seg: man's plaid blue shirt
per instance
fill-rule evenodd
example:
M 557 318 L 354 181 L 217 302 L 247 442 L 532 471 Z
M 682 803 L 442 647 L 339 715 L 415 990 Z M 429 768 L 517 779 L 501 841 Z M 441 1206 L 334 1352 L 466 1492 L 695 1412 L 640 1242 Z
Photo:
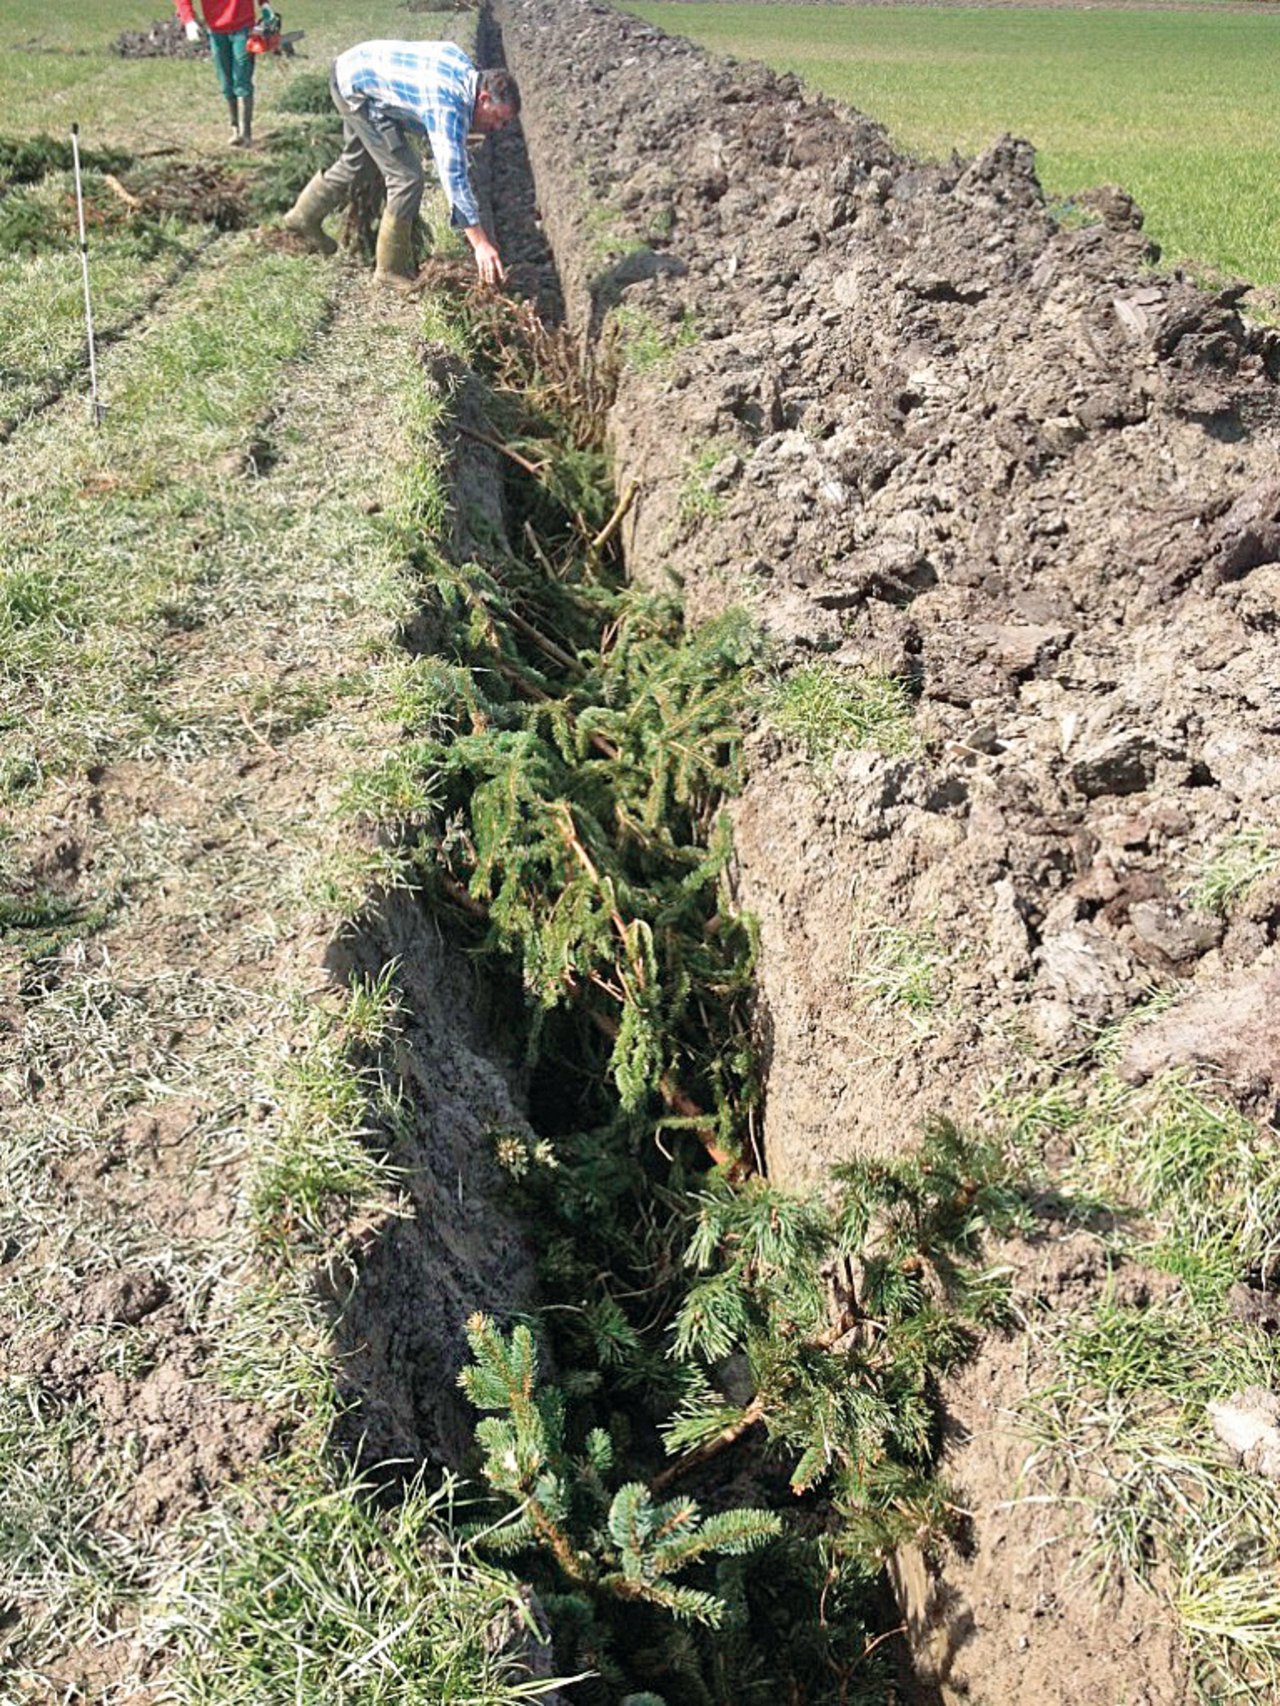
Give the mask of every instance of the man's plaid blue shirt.
M 440 179 L 451 206 L 451 223 L 467 228 L 481 223 L 479 210 L 470 184 L 465 145 L 472 120 L 479 76 L 466 54 L 452 42 L 372 41 L 359 44 L 339 56 L 334 66 L 338 87 L 345 99 L 361 98 L 384 108 L 392 118 L 427 135 Z

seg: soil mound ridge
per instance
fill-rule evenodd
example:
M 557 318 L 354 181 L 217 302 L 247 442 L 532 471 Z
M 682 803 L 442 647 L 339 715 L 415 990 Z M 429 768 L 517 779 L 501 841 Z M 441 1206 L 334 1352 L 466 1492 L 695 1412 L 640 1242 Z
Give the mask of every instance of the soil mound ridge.
M 928 166 L 900 155 L 873 121 L 804 93 L 796 80 L 717 60 L 642 23 L 576 0 L 497 0 L 506 56 L 526 91 L 525 132 L 571 318 L 590 337 L 612 317 L 629 352 L 612 424 L 619 487 L 639 488 L 626 528 L 630 572 L 655 584 L 677 572 L 695 620 L 748 601 L 787 660 L 855 681 L 875 672 L 907 682 L 917 701 L 914 738 L 899 752 L 839 751 L 817 772 L 793 743 L 762 731 L 735 824 L 741 900 L 762 925 L 761 1004 L 768 1059 L 767 1159 L 780 1183 L 817 1180 L 830 1161 L 909 1145 L 930 1113 L 976 1118 L 991 1087 L 1036 1059 L 1049 1074 L 1158 991 L 1177 1014 L 1124 1070 L 1192 1064 L 1217 1071 L 1245 1108 L 1265 1112 L 1274 1102 L 1274 1024 L 1265 1020 L 1280 902 L 1273 872 L 1226 909 L 1204 900 L 1203 875 L 1223 849 L 1266 835 L 1280 775 L 1280 672 L 1273 647 L 1280 589 L 1278 340 L 1243 314 L 1244 284 L 1204 291 L 1177 274 L 1154 274 L 1139 212 L 1123 191 L 1099 191 L 1086 223 L 1059 224 L 1045 206 L 1028 143 L 1002 137 L 980 159 Z M 1031 1532 L 997 1534 L 974 1512 L 975 1575 L 952 1574 L 953 1603 L 931 1662 L 938 1699 L 1044 1700 L 1054 1669 L 1074 1700 L 1181 1699 L 1177 1664 L 1134 1606 L 1098 1633 L 1090 1606 L 1047 1605 Z M 936 999 L 922 1006 L 868 997 L 886 943 L 926 942 Z M 981 1445 L 952 1453 L 958 1482 L 982 1483 Z M 1013 1372 L 990 1367 L 980 1406 L 1002 1409 Z M 1057 1658 L 1046 1671 L 1016 1645 L 1024 1628 Z M 1000 1627 L 973 1632 L 977 1600 L 999 1608 Z

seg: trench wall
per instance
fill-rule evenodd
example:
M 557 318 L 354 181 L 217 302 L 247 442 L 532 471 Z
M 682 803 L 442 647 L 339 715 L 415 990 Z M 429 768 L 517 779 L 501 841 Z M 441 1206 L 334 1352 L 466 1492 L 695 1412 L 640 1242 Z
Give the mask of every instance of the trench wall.
M 692 620 L 746 602 L 770 632 L 780 661 L 899 675 L 917 694 L 914 750 L 844 752 L 819 771 L 765 725 L 751 738 L 749 783 L 734 809 L 738 900 L 761 922 L 760 1022 L 767 1069 L 766 1152 L 774 1179 L 801 1186 L 846 1155 L 897 1151 L 937 1112 L 972 1121 L 1002 1075 L 1066 1060 L 1157 989 L 1173 999 L 1168 1018 L 1144 1027 L 1122 1064 L 1134 1081 L 1182 1062 L 1211 1068 L 1255 1111 L 1272 1106 L 1280 1072 L 1273 1024 L 1280 889 L 1264 883 L 1226 922 L 1194 912 L 1187 897 L 1201 863 L 1234 831 L 1272 823 L 1280 776 L 1280 499 L 1276 337 L 1242 314 L 1243 284 L 1203 291 L 1178 274 L 1153 272 L 1139 212 L 1123 191 L 1102 187 L 1059 222 L 1043 201 L 1029 144 L 1002 137 L 980 159 L 925 166 L 897 152 L 878 125 L 762 69 L 714 59 L 640 21 L 579 0 L 493 0 L 492 15 L 525 97 L 524 131 L 570 320 L 589 341 L 613 321 L 628 351 L 611 426 L 618 489 L 637 486 L 625 536 L 630 573 L 654 584 L 676 579 Z M 1181 1700 L 1185 1686 L 1171 1642 L 1134 1608 L 1108 1608 L 1106 1629 L 1063 1608 L 1036 1531 L 977 1519 L 973 1541 L 983 1569 L 941 1583 L 907 1559 L 900 1577 L 925 1700 Z M 995 1509 L 1017 1474 L 1019 1446 L 989 1434 L 1014 1378 L 993 1350 L 956 1390 L 952 1473 L 992 1483 Z M 945 995 L 926 1018 L 858 995 L 858 977 L 876 943 L 927 942 Z M 1051 1295 L 1042 1252 L 1021 1252 L 1030 1296 Z
M 753 604 L 786 658 L 886 668 L 916 683 L 923 751 L 903 757 L 848 753 L 822 778 L 768 733 L 757 738 L 750 785 L 736 812 L 742 896 L 764 927 L 763 993 L 772 1059 L 767 1145 L 774 1174 L 792 1181 L 849 1152 L 900 1145 L 940 1099 L 961 1114 L 1009 1053 L 1006 1020 L 1046 1055 L 1065 1054 L 1160 983 L 1184 993 L 1265 979 L 1276 930 L 1271 899 L 1226 930 L 1188 915 L 1184 895 L 1200 855 L 1237 824 L 1269 821 L 1280 778 L 1280 676 L 1274 643 L 1280 580 L 1276 338 L 1244 323 L 1238 286 L 1208 295 L 1178 276 L 1151 273 L 1138 211 L 1120 191 L 1100 191 L 1084 224 L 1058 225 L 1044 206 L 1029 145 L 1003 138 L 980 160 L 924 167 L 894 152 L 879 127 L 762 70 L 720 63 L 640 22 L 576 0 L 496 0 L 507 56 L 527 90 L 526 136 L 571 318 L 589 334 L 613 306 L 671 348 L 668 358 L 624 374 L 612 426 L 619 489 L 638 483 L 625 541 L 633 575 L 681 582 L 693 620 L 732 601 Z M 866 918 L 929 929 L 948 948 L 954 1020 L 908 1040 L 894 1015 L 849 1011 L 849 940 Z M 1244 1088 L 1268 1075 L 1270 1061 L 1234 1058 L 1223 1036 L 1196 1044 Z M 1163 1045 L 1150 1039 L 1133 1071 L 1150 1071 Z
M 509 1201 L 493 1140 L 496 1131 L 534 1140 L 527 1120 L 523 1066 L 510 1048 L 520 1020 L 506 1005 L 521 996 L 488 983 L 467 953 L 408 893 L 374 894 L 358 924 L 331 944 L 326 963 L 338 982 L 373 981 L 393 966 L 400 1016 L 387 1068 L 400 1090 L 400 1121 L 388 1138 L 410 1212 L 369 1228 L 350 1271 L 325 1275 L 337 1315 L 334 1349 L 346 1411 L 339 1429 L 346 1449 L 371 1470 L 394 1463 L 461 1468 L 474 1452 L 474 1413 L 457 1386 L 457 1373 L 470 1360 L 464 1329 L 467 1318 L 480 1309 L 504 1319 L 529 1307 L 535 1291 L 534 1253 Z M 445 346 L 424 341 L 419 350 L 426 393 L 446 404 L 430 454 L 440 456 L 439 480 L 449 495 L 449 526 L 432 542 L 458 563 L 483 554 L 486 541 L 504 535 L 503 481 L 495 450 L 483 443 L 488 424 L 481 387 L 469 369 Z M 402 638 L 410 653 L 448 652 L 451 621 L 428 596 Z M 472 180 L 486 223 L 494 221 L 491 147 L 473 165 Z

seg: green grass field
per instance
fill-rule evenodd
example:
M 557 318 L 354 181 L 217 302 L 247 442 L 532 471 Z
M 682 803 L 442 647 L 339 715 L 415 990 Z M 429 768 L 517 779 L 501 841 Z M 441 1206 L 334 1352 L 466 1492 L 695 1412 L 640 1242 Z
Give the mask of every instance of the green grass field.
M 0 132 L 13 136 L 44 132 L 65 138 L 71 122 L 80 123 L 85 146 L 107 146 L 110 142 L 156 147 L 208 148 L 224 158 L 225 110 L 210 62 L 158 59 L 125 61 L 109 52 L 110 45 L 122 31 L 143 29 L 172 15 L 172 0 L 122 0 L 116 5 L 95 4 L 53 8 L 36 0 L 6 0 L 0 14 L 0 43 L 8 68 L 5 108 Z M 287 30 L 305 31 L 295 59 L 271 58 L 260 63 L 256 79 L 261 124 L 268 122 L 274 101 L 300 69 L 324 69 L 336 53 L 366 36 L 398 28 L 393 5 L 361 6 L 349 0 L 287 0 L 279 7 Z M 448 18 L 442 18 L 439 34 L 448 34 Z
M 395 874 L 336 802 L 393 726 L 376 697 L 401 668 L 396 635 L 420 602 L 404 543 L 444 510 L 433 431 L 439 404 L 418 360 L 418 308 L 373 293 L 361 268 L 285 252 L 193 216 L 131 225 L 89 220 L 103 422 L 90 417 L 70 173 L 58 166 L 31 183 L 0 181 L 0 986 L 20 1019 L 0 1028 L 0 1312 L 5 1320 L 0 1401 L 0 1704 L 151 1698 L 196 1703 L 516 1702 L 511 1659 L 485 1643 L 496 1617 L 523 1613 L 513 1585 L 447 1537 L 441 1497 L 417 1488 L 390 1529 L 358 1480 L 334 1469 L 324 1441 L 333 1412 L 331 1332 L 310 1271 L 312 1244 L 265 1247 L 272 1215 L 367 1187 L 366 1090 L 331 1017 L 320 960 L 275 958 L 282 943 L 316 942 Z M 305 56 L 259 68 L 259 149 L 248 159 L 228 153 L 225 112 L 209 63 L 113 56 L 112 39 L 167 15 L 170 0 L 84 0 L 72 9 L 5 0 L 0 40 L 11 73 L 0 139 L 66 138 L 78 121 L 86 148 L 138 154 L 121 172 L 210 162 L 263 175 L 307 120 L 279 109 L 287 87 L 362 35 L 394 34 L 407 15 L 390 0 L 284 0 L 288 27 L 306 29 Z M 164 1277 L 192 1374 L 173 1424 L 193 1439 L 187 1407 L 209 1392 L 213 1413 L 252 1398 L 276 1417 L 269 1460 L 251 1459 L 237 1433 L 235 1469 L 145 1509 L 134 1501 L 157 1440 L 111 1424 L 97 1395 L 45 1381 L 29 1353 L 43 1331 L 133 1391 L 169 1359 L 172 1329 L 105 1319 L 82 1325 L 68 1304 L 94 1276 L 137 1262 Z M 83 894 L 56 893 L 40 874 L 52 813 L 95 823 Z M 140 1109 L 190 1094 L 162 1170 L 121 1137 Z M 291 1051 L 302 1023 L 301 1073 L 279 1088 L 282 1124 L 245 1119 L 249 1095 Z M 127 775 L 137 801 L 109 823 L 86 802 Z M 188 1218 L 187 1169 L 229 1205 L 199 1224 Z M 121 200 L 92 165 L 84 176 L 90 215 Z M 341 1005 L 368 1041 L 376 1029 L 365 990 Z M 470 20 L 440 16 L 434 34 L 466 29 Z M 266 798 L 278 751 L 285 792 Z
M 939 10 L 887 7 L 648 3 L 628 8 L 673 33 L 688 35 L 713 50 L 796 72 L 811 85 L 883 121 L 901 147 L 927 157 L 979 151 L 1004 130 L 1034 142 L 1046 192 L 1060 198 L 1099 182 L 1119 182 L 1145 207 L 1148 227 L 1170 262 L 1187 261 L 1275 285 L 1280 275 L 1280 13 L 999 10 Z

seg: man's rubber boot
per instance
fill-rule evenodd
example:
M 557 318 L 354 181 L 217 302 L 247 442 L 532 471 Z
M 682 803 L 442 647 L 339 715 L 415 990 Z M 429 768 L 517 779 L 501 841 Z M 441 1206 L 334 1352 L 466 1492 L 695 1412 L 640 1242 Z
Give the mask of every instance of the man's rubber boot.
M 326 183 L 322 173 L 317 173 L 303 189 L 293 207 L 283 216 L 282 223 L 284 229 L 305 239 L 313 250 L 324 255 L 336 254 L 337 244 L 323 229 L 322 221 L 342 200 L 342 192 L 334 192 Z
M 384 210 L 377 235 L 375 281 L 401 291 L 411 289 L 417 283 L 417 271 L 413 257 L 414 220 L 399 218 Z
M 252 126 L 254 107 L 254 95 L 251 93 L 239 98 L 239 140 L 237 145 L 246 149 L 252 147 Z
M 241 147 L 240 132 L 240 122 L 239 105 L 237 99 L 233 97 L 227 97 L 227 105 L 232 128 L 228 144 L 233 147 Z

